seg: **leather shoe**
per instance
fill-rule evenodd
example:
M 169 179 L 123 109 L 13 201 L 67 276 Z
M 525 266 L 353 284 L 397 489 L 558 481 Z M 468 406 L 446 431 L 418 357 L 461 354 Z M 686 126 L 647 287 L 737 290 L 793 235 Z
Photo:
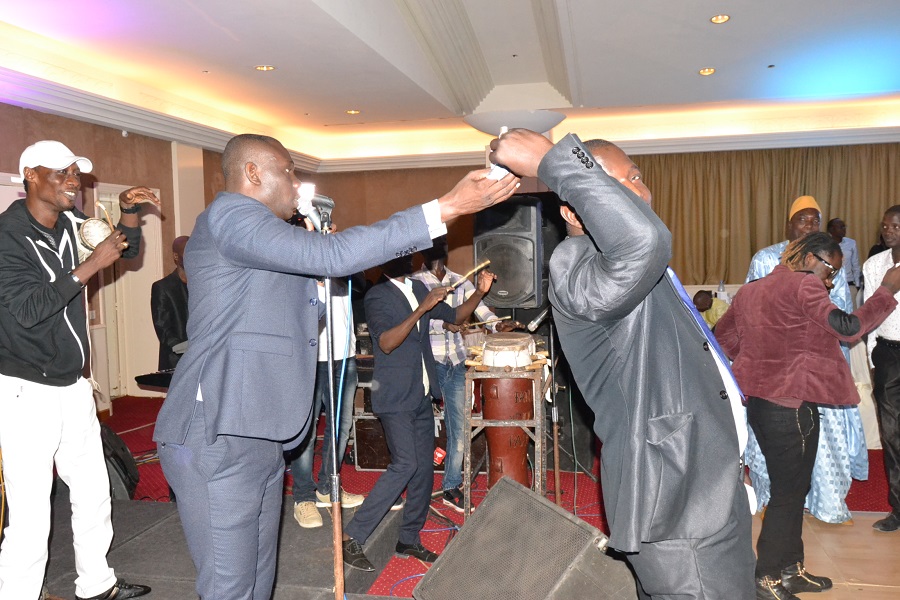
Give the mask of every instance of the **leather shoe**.
M 361 546 L 357 540 L 351 538 L 342 542 L 342 548 L 343 560 L 346 565 L 355 569 L 367 572 L 373 572 L 375 568 L 365 555 Z
M 900 528 L 900 515 L 893 512 L 886 517 L 875 522 L 872 527 L 878 531 L 887 532 L 892 532 Z
M 809 592 L 821 592 L 832 588 L 832 580 L 826 577 L 816 576 L 806 571 L 803 563 L 799 562 L 782 570 L 782 584 L 785 589 L 794 594 Z
M 778 579 L 774 579 L 768 576 L 756 579 L 756 600 L 801 600 L 785 588 L 782 584 L 782 580 Z
M 151 588 L 143 585 L 125 583 L 123 579 L 119 578 L 116 583 L 110 589 L 103 593 L 98 595 L 86 598 L 82 598 L 76 595 L 76 600 L 123 600 L 143 596 L 151 592 Z
M 426 548 L 420 543 L 410 545 L 398 541 L 395 549 L 397 557 L 404 558 L 413 557 L 427 563 L 432 563 L 438 558 L 438 554 L 431 551 Z

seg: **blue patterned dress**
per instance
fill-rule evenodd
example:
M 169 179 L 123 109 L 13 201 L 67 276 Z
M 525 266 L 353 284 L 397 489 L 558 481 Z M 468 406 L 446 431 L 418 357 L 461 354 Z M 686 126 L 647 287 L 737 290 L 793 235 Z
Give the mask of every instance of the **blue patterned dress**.
M 806 498 L 805 508 L 815 517 L 825 522 L 838 523 L 849 520 L 851 516 L 845 501 L 852 479 L 864 480 L 868 479 L 868 456 L 862 421 L 857 407 L 820 407 L 820 431 L 818 449 L 812 477 L 811 488 Z M 745 463 L 749 466 L 751 479 L 758 501 L 758 510 L 767 505 L 770 497 L 770 484 L 764 456 L 750 427 L 748 443 L 745 452 Z M 746 281 L 750 282 L 768 275 L 780 261 L 781 255 L 789 242 L 783 241 L 756 252 L 751 262 Z M 830 298 L 837 307 L 846 312 L 852 312 L 852 302 L 843 267 L 834 278 L 834 287 L 830 293 Z M 842 349 L 849 364 L 849 349 L 842 344 Z

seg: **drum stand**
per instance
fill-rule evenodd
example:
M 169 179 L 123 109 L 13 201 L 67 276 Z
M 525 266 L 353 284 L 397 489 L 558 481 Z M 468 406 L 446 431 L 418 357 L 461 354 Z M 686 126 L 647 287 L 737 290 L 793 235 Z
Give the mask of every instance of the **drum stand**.
M 544 457 L 545 424 L 544 407 L 544 369 L 504 371 L 500 370 L 480 371 L 471 366 L 466 373 L 466 397 L 464 405 L 464 415 L 467 432 L 463 437 L 463 468 L 464 520 L 472 513 L 471 497 L 472 463 L 471 449 L 472 439 L 487 427 L 520 427 L 535 445 L 535 459 L 533 467 L 533 490 L 543 496 L 545 492 L 546 469 Z M 532 419 L 524 420 L 487 420 L 480 416 L 472 416 L 472 405 L 475 380 L 483 379 L 526 379 L 531 381 L 534 410 Z

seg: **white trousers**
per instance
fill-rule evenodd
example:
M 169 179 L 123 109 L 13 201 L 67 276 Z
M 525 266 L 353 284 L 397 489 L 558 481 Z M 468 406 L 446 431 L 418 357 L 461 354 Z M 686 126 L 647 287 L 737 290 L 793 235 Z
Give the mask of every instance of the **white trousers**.
M 72 385 L 64 387 L 48 386 L 0 375 L 0 446 L 10 519 L 0 549 L 0 600 L 37 600 L 40 596 L 48 554 L 48 542 L 51 520 L 51 491 L 54 463 L 60 477 L 69 486 L 72 511 L 73 542 L 77 574 L 75 595 L 85 598 L 101 594 L 116 584 L 116 576 L 105 560 L 113 537 L 109 483 L 91 385 L 83 378 Z

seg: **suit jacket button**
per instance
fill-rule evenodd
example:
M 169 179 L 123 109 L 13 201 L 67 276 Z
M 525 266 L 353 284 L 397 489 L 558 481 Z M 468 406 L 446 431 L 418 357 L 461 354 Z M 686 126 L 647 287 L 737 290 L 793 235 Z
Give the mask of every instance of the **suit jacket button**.
M 593 167 L 594 165 L 595 164 L 591 161 L 589 161 L 586 163 L 586 167 L 589 169 Z
M 317 346 L 317 340 L 313 339 L 310 339 L 309 342 L 310 347 L 314 347 Z
M 313 306 L 317 305 L 317 298 L 310 298 L 309 302 L 311 306 Z
M 709 343 L 705 341 L 704 340 L 703 347 L 704 351 L 709 351 Z
M 728 399 L 728 394 L 725 390 L 721 390 L 720 393 L 720 398 L 724 400 L 727 399 Z
M 574 147 L 572 150 L 572 153 L 576 155 L 578 154 L 580 150 L 578 147 Z
M 582 151 L 579 151 L 579 152 L 577 155 L 579 159 L 584 159 L 585 155 L 586 154 Z

